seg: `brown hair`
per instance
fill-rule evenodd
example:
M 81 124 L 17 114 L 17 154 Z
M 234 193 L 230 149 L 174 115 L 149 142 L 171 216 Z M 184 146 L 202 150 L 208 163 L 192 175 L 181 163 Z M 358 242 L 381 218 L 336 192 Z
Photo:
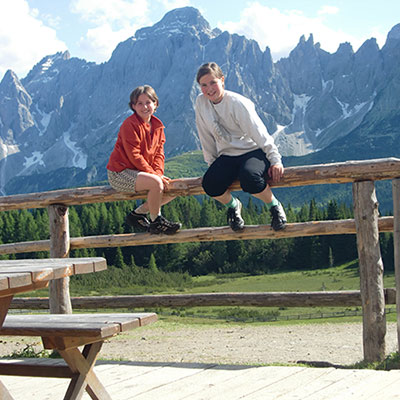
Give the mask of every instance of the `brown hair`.
M 196 77 L 197 83 L 200 83 L 200 79 L 204 76 L 208 74 L 212 74 L 215 78 L 219 78 L 220 79 L 224 77 L 224 75 L 220 67 L 214 62 L 210 62 L 202 65 L 198 70 Z
M 145 94 L 156 104 L 156 108 L 157 108 L 159 104 L 159 100 L 157 95 L 155 91 L 151 86 L 147 85 L 142 85 L 144 86 L 140 86 L 133 90 L 131 94 L 130 95 L 130 99 L 129 106 L 132 111 L 134 111 L 133 107 L 132 106 L 136 104 L 140 95 Z

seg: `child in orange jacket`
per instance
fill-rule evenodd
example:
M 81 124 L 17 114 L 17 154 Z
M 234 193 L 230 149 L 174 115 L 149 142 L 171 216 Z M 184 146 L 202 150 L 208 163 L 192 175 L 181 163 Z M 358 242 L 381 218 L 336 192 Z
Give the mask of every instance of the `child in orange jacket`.
M 164 176 L 164 149 L 165 137 L 163 124 L 154 114 L 159 104 L 158 96 L 151 86 L 145 85 L 137 87 L 131 94 L 129 106 L 134 113 L 125 120 L 121 125 L 117 140 L 107 166 L 108 179 L 111 186 L 118 191 L 129 192 L 148 191 L 147 201 L 131 212 L 127 217 L 126 222 L 135 228 L 155 234 L 163 233 L 168 234 L 174 234 L 181 228 L 181 224 L 169 221 L 161 215 L 161 206 L 174 199 L 174 196 L 165 195 L 163 191 L 168 189 L 170 178 Z M 148 212 L 150 220 L 146 217 Z

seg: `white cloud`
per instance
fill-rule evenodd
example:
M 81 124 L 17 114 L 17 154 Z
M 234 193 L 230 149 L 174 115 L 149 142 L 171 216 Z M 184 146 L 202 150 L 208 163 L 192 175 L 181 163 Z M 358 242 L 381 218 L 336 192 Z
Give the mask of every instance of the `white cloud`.
M 341 42 L 351 42 L 355 51 L 361 45 L 361 41 L 347 34 L 340 30 L 334 30 L 330 28 L 323 22 L 326 14 L 338 13 L 337 7 L 330 7 L 326 6 L 320 9 L 321 13 L 317 13 L 319 17 L 307 17 L 299 10 L 282 11 L 264 6 L 257 2 L 254 2 L 247 6 L 241 14 L 241 18 L 239 22 L 233 22 L 219 23 L 218 27 L 223 30 L 240 34 L 257 41 L 263 50 L 267 45 L 270 49 L 274 60 L 287 56 L 290 51 L 298 44 L 299 39 L 303 34 L 307 39 L 312 32 L 315 43 L 319 42 L 322 49 L 331 52 L 335 52 Z
M 115 0 L 111 1 L 107 0 L 75 0 L 71 2 L 70 8 L 73 13 L 80 14 L 80 17 L 97 25 L 113 22 L 125 25 L 133 18 L 143 18 L 148 12 L 148 2 L 145 0 Z
M 108 0 L 74 0 L 70 6 L 71 12 L 78 14 L 84 20 L 90 23 L 93 27 L 87 30 L 84 36 L 81 37 L 78 44 L 85 59 L 100 62 L 108 60 L 118 43 L 134 35 L 135 31 L 150 22 L 148 19 L 149 9 L 147 0 L 113 0 L 112 2 Z
M 35 9 L 30 9 L 26 0 L 0 1 L 0 80 L 8 69 L 13 70 L 20 78 L 24 77 L 31 68 L 35 64 L 47 54 L 53 54 L 59 51 L 63 51 L 67 49 L 65 43 L 58 39 L 55 30 L 43 24 L 38 18 L 38 11 Z
M 318 15 L 322 15 L 329 14 L 331 15 L 340 13 L 339 12 L 339 8 L 338 7 L 326 5 L 327 6 L 320 7 L 322 8 L 318 10 Z
M 85 36 L 80 38 L 78 45 L 84 55 L 86 60 L 92 60 L 98 62 L 102 62 L 107 61 L 110 57 L 117 44 L 133 35 L 131 27 L 114 31 L 108 22 L 102 25 L 88 30 Z

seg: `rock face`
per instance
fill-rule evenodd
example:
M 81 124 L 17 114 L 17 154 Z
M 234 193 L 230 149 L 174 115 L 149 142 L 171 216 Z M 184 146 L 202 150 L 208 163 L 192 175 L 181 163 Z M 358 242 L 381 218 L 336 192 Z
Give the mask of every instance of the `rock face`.
M 167 140 L 165 149 L 167 157 L 200 148 L 195 126 L 193 106 L 199 91 L 195 78 L 198 67 L 204 62 L 215 61 L 221 66 L 226 77 L 226 88 L 243 94 L 253 100 L 260 115 L 284 156 L 300 156 L 304 162 L 316 159 L 361 158 L 366 155 L 356 150 L 369 144 L 376 150 L 372 154 L 398 155 L 398 147 L 400 64 L 400 23 L 389 32 L 385 46 L 380 50 L 375 39 L 368 39 L 356 53 L 348 43 L 343 43 L 333 55 L 325 51 L 315 44 L 312 34 L 307 40 L 303 35 L 288 57 L 274 63 L 268 48 L 262 51 L 256 42 L 235 34 L 213 29 L 195 8 L 185 7 L 168 12 L 156 25 L 138 30 L 135 35 L 117 46 L 108 62 L 99 65 L 70 57 L 68 52 L 46 56 L 21 80 L 11 71 L 7 72 L 0 84 L 0 189 L 3 194 L 32 191 L 32 182 L 42 181 L 41 190 L 87 184 L 106 178 L 105 166 L 116 139 L 120 124 L 130 113 L 128 105 L 130 92 L 138 85 L 149 84 L 155 88 L 160 100 L 157 116 L 165 123 Z

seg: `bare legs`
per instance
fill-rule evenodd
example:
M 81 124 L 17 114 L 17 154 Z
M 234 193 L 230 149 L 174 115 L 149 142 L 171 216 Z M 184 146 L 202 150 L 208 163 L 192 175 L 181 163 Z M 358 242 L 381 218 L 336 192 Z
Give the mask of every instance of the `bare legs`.
M 149 212 L 152 219 L 155 219 L 160 212 L 161 206 L 173 200 L 176 197 L 174 196 L 165 195 L 163 192 L 165 185 L 162 179 L 157 175 L 152 174 L 143 172 L 140 172 L 137 177 L 135 189 L 137 191 L 148 191 L 147 200 L 145 203 L 138 207 L 136 211 L 144 214 Z

